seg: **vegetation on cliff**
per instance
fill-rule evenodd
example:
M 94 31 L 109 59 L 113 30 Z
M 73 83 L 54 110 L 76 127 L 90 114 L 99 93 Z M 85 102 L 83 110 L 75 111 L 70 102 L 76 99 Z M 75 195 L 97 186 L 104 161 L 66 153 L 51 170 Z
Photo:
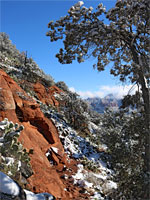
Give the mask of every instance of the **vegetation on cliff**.
M 138 138 L 138 142 L 144 145 L 144 150 L 143 157 L 140 156 L 141 164 L 144 157 L 143 171 L 145 174 L 142 179 L 143 181 L 143 194 L 134 192 L 131 189 L 130 194 L 126 193 L 127 190 L 124 187 L 122 198 L 133 199 L 141 198 L 150 199 L 150 190 L 149 186 L 150 174 L 150 102 L 150 88 L 149 90 L 150 82 L 150 53 L 149 55 L 150 47 L 150 2 L 147 0 L 129 0 L 123 1 L 117 0 L 114 8 L 107 11 L 101 2 L 97 7 L 95 11 L 92 7 L 86 8 L 88 7 L 83 6 L 84 2 L 80 1 L 74 5 L 68 10 L 68 14 L 55 22 L 50 20 L 48 27 L 50 31 L 46 32 L 52 42 L 59 40 L 63 40 L 64 47 L 60 48 L 59 52 L 56 56 L 61 64 L 69 64 L 76 60 L 80 63 L 91 56 L 97 60 L 93 67 L 102 72 L 110 62 L 112 65 L 110 72 L 112 74 L 119 77 L 121 82 L 129 81 L 134 85 L 138 85 L 138 91 L 133 95 L 128 95 L 125 99 L 122 108 L 124 108 L 130 104 L 135 106 L 140 117 L 140 120 L 145 124 L 138 127 L 143 131 L 140 131 L 141 136 Z M 136 129 L 136 123 L 132 123 L 132 128 L 132 135 Z M 121 133 L 124 129 L 123 122 L 121 122 L 122 118 L 122 114 L 121 112 L 119 119 L 122 124 Z M 128 139 L 128 131 L 123 133 Z M 129 161 L 127 163 L 123 162 L 125 167 Z M 138 190 L 138 179 L 137 181 L 137 192 Z M 118 137 L 122 137 L 120 133 Z M 139 152 L 141 152 L 140 147 L 139 148 Z
M 57 170 L 61 175 L 63 182 L 61 189 L 66 186 L 65 190 L 60 195 L 71 195 L 69 184 L 80 187 L 77 198 L 81 198 L 82 193 L 92 199 L 96 198 L 100 200 L 107 199 L 150 199 L 150 145 L 149 141 L 150 134 L 149 130 L 150 122 L 150 103 L 149 94 L 150 74 L 149 63 L 150 59 L 149 50 L 149 38 L 150 22 L 149 21 L 150 5 L 148 0 L 132 0 L 120 1 L 118 0 L 114 8 L 107 11 L 101 3 L 94 12 L 92 7 L 86 8 L 81 1 L 72 6 L 66 16 L 55 22 L 51 21 L 47 26 L 51 29 L 47 34 L 51 39 L 52 42 L 63 38 L 64 46 L 56 56 L 61 63 L 72 63 L 73 60 L 77 59 L 79 63 L 84 61 L 87 57 L 92 56 L 97 59 L 97 63 L 94 65 L 99 71 L 103 71 L 110 61 L 113 63 L 110 73 L 119 77 L 122 82 L 128 81 L 138 86 L 138 91 L 133 95 L 128 94 L 123 100 L 120 109 L 116 112 L 109 110 L 105 110 L 104 114 L 99 114 L 91 110 L 86 102 L 81 99 L 77 94 L 70 91 L 65 83 L 61 81 L 54 84 L 53 77 L 45 75 L 32 58 L 28 58 L 27 53 L 20 53 L 11 42 L 6 33 L 0 33 L 0 68 L 7 72 L 20 86 L 28 94 L 17 93 L 19 101 L 15 100 L 14 104 L 16 115 L 21 123 L 29 121 L 30 125 L 42 134 L 48 144 L 44 157 L 50 166 Z M 6 137 L 9 141 L 5 141 L 5 135 L 9 136 L 12 131 L 7 131 L 8 135 L 4 134 L 2 129 L 2 140 L 6 143 L 7 151 L 4 151 L 4 145 L 0 146 L 2 163 L 1 168 L 8 174 L 16 174 L 19 166 L 19 161 L 26 160 L 27 172 L 29 165 L 28 153 L 20 145 L 16 139 L 16 135 L 12 138 Z M 12 168 L 7 166 L 6 153 L 14 155 L 9 149 L 8 145 L 15 149 L 16 163 Z M 72 173 L 73 167 L 67 168 L 72 159 L 76 160 L 76 172 Z M 5 129 L 10 129 L 16 127 L 15 132 L 19 133 L 20 129 L 14 124 L 8 123 Z M 106 25 L 100 17 L 106 17 L 108 21 Z M 0 112 L 5 112 L 2 106 Z M 6 120 L 1 122 L 2 127 Z M 4 103 L 3 96 L 0 100 Z M 67 157 L 62 150 L 62 145 Z

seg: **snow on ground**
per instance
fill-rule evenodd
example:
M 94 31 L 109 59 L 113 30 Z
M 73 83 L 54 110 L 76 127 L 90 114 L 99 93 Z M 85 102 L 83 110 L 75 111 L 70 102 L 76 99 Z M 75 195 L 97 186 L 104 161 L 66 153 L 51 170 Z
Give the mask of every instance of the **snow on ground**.
M 6 194 L 13 196 L 19 196 L 20 192 L 20 188 L 16 182 L 15 182 L 8 176 L 2 172 L 0 170 L 0 192 Z M 34 193 L 27 190 L 24 190 L 24 191 L 26 194 L 26 200 L 52 200 L 54 199 L 52 195 L 48 193 L 46 193 L 34 194 Z
M 0 171 L 0 193 L 3 193 L 7 195 L 15 196 L 19 196 L 20 192 L 21 189 L 19 185 L 8 176 L 9 175 L 13 175 L 11 171 L 8 171 L 8 175 L 7 175 L 4 173 Z M 3 146 L 5 141 L 6 143 L 7 141 L 7 136 L 12 137 L 19 133 L 20 133 L 21 129 L 16 130 L 17 124 L 14 124 L 10 121 L 9 123 L 8 119 L 4 119 L 4 120 L 0 122 L 0 146 Z M 53 196 L 51 194 L 45 193 L 35 194 L 29 191 L 25 190 L 24 190 L 26 194 L 26 199 L 29 200 L 53 200 Z M 6 166 L 9 166 L 14 165 L 15 159 L 11 157 L 5 157 L 1 155 L 1 159 L 3 163 L 4 162 Z M 18 166 L 17 170 L 19 170 L 21 166 L 21 162 L 22 161 L 18 160 L 17 165 Z M 58 149 L 53 147 L 53 151 L 58 152 Z M 8 129 L 10 131 L 7 133 Z
M 33 192 L 26 190 L 24 190 L 26 194 L 26 200 L 53 200 L 54 199 L 52 195 L 48 193 L 46 193 L 34 194 Z
M 76 131 L 67 125 L 63 119 L 60 119 L 57 113 L 47 110 L 46 111 L 52 120 L 57 128 L 59 133 L 59 136 L 63 144 L 65 152 L 67 153 L 68 157 L 72 157 L 80 161 L 81 164 L 78 165 L 78 169 L 76 174 L 72 175 L 73 181 L 74 184 L 86 189 L 87 191 L 91 190 L 94 194 L 90 199 L 96 199 L 101 200 L 104 198 L 100 195 L 102 194 L 107 196 L 108 193 L 117 188 L 117 184 L 112 181 L 113 171 L 107 167 L 107 164 L 101 158 L 106 156 L 104 152 L 97 152 L 95 146 L 90 140 L 90 138 L 84 138 L 78 135 Z M 19 188 L 17 184 L 5 174 L 1 172 L 1 178 L 0 191 L 8 194 L 15 195 L 19 195 Z M 53 197 L 52 195 L 43 193 L 41 194 L 35 194 L 29 191 L 25 190 L 27 196 L 27 200 L 39 200 L 52 199 Z M 0 129 L 2 132 L 11 122 L 5 120 L 0 123 Z M 97 129 L 97 125 L 90 123 L 91 133 L 95 133 L 93 129 Z M 14 161 L 10 158 L 4 158 L 9 161 L 7 163 L 11 163 Z M 58 149 L 53 146 L 52 150 L 57 153 Z M 1 136 L 0 140 L 3 140 L 5 136 Z M 0 141 L 1 144 L 4 141 Z M 48 156 L 48 153 L 45 155 Z
M 78 165 L 78 170 L 76 174 L 71 177 L 74 179 L 74 184 L 79 186 L 88 190 L 91 189 L 94 194 L 95 195 L 90 198 L 92 199 L 96 199 L 101 200 L 104 198 L 100 195 L 102 194 L 106 195 L 113 190 L 117 188 L 117 184 L 111 180 L 113 176 L 113 171 L 107 167 L 107 164 L 101 158 L 107 156 L 102 152 L 97 152 L 95 147 L 97 146 L 91 142 L 89 138 L 84 138 L 78 135 L 76 131 L 67 125 L 64 120 L 60 119 L 57 114 L 57 113 L 50 111 L 49 110 L 50 117 L 51 119 L 54 123 L 59 133 L 59 136 L 63 144 L 65 151 L 69 157 L 73 157 L 81 162 L 82 163 Z M 95 133 L 93 129 L 97 129 L 98 127 L 94 124 L 92 122 L 88 122 L 90 123 L 90 127 L 91 133 Z M 101 148 L 108 149 L 106 148 L 108 147 L 104 146 Z
M 20 189 L 18 185 L 8 176 L 2 172 L 0 172 L 0 192 L 1 192 L 11 195 L 18 196 L 20 192 Z

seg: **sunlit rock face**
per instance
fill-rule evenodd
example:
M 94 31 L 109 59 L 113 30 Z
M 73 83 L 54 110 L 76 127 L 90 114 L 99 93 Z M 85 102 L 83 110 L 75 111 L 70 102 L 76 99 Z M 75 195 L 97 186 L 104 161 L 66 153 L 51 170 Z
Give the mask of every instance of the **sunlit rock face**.
M 2 70 L 0 70 L 0 122 L 6 118 L 14 123 L 22 124 L 24 128 L 19 137 L 19 140 L 27 150 L 33 149 L 33 154 L 30 155 L 33 175 L 28 178 L 28 183 L 27 187 L 34 193 L 44 193 L 46 192 L 52 194 L 56 199 L 59 198 L 66 200 L 67 199 L 83 199 L 87 197 L 87 195 L 80 193 L 81 188 L 75 186 L 68 180 L 63 179 L 64 174 L 68 174 L 70 177 L 72 174 L 77 172 L 77 162 L 67 157 L 64 151 L 64 149 L 59 137 L 57 129 L 52 120 L 44 115 L 40 108 L 41 103 L 42 104 L 55 106 L 57 109 L 60 103 L 55 99 L 54 94 L 62 92 L 58 87 L 54 86 L 50 87 L 46 90 L 44 86 L 40 83 L 33 84 L 33 90 L 38 98 L 38 101 L 30 96 L 13 80 Z M 70 169 L 70 172 L 65 170 Z
M 96 135 L 91 135 L 84 137 L 80 136 L 76 130 L 67 123 L 64 115 L 60 111 L 60 105 L 65 102 L 58 100 L 58 96 L 61 96 L 65 92 L 54 85 L 50 87 L 46 87 L 39 82 L 33 83 L 25 81 L 26 87 L 25 91 L 23 85 L 19 86 L 24 80 L 18 83 L 11 78 L 2 70 L 0 70 L 0 121 L 2 121 L 6 118 L 16 124 L 23 125 L 24 128 L 19 136 L 18 140 L 28 152 L 32 149 L 32 154 L 29 154 L 30 158 L 30 162 L 33 172 L 27 178 L 26 187 L 34 193 L 27 192 L 29 198 L 35 194 L 44 195 L 43 193 L 47 193 L 53 195 L 56 199 L 69 200 L 74 199 L 74 200 L 91 198 L 90 199 L 96 198 L 103 199 L 102 195 L 104 196 L 116 189 L 117 185 L 109 180 L 112 178 L 112 171 L 108 168 L 106 163 L 102 161 L 102 157 L 108 156 L 105 153 L 105 149 L 102 145 L 98 146 L 90 140 L 90 137 L 96 137 Z M 88 119 L 89 134 L 93 134 L 97 131 L 99 131 L 99 127 Z M 99 193 L 95 192 L 99 189 Z M 38 198 L 42 198 L 39 195 Z
M 23 124 L 25 128 L 20 137 L 19 140 L 24 146 L 25 148 L 30 149 L 34 149 L 33 155 L 31 155 L 31 163 L 34 173 L 28 180 L 30 189 L 36 192 L 48 192 L 52 194 L 57 197 L 65 197 L 66 195 L 64 189 L 65 187 L 55 169 L 54 169 L 45 155 L 48 149 L 53 145 L 59 149 L 63 157 L 64 152 L 63 147 L 59 139 L 56 127 L 54 125 L 51 120 L 44 117 L 44 115 L 40 109 L 40 106 L 19 87 L 16 82 L 11 79 L 4 71 L 0 70 L 0 88 L 1 92 L 0 101 L 1 108 L 0 109 L 0 120 L 7 118 L 15 123 L 17 122 Z M 46 98 L 46 94 L 39 90 L 39 94 L 48 101 L 48 98 Z M 53 159 L 56 159 L 58 164 L 61 159 L 58 159 L 53 156 Z M 54 93 L 55 89 L 56 88 L 52 88 Z M 54 102 L 57 104 L 54 100 L 49 103 Z M 37 94 L 38 92 L 37 88 L 36 90 Z
M 34 90 L 38 97 L 41 102 L 46 104 L 47 105 L 51 104 L 52 105 L 57 107 L 59 106 L 59 102 L 55 99 L 54 94 L 56 93 L 60 94 L 58 93 L 64 92 L 61 90 L 56 86 L 52 86 L 47 89 L 40 83 L 37 83 L 33 85 Z

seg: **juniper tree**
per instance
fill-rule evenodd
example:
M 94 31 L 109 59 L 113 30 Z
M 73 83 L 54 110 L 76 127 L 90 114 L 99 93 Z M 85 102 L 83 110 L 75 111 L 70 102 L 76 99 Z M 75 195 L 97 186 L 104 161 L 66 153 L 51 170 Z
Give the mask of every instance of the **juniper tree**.
M 140 88 L 138 92 L 142 94 L 142 98 L 143 108 L 140 106 L 141 109 L 144 109 L 143 116 L 145 120 L 146 131 L 142 133 L 145 140 L 145 172 L 150 173 L 150 87 L 150 16 L 150 0 L 117 0 L 114 8 L 107 11 L 101 2 L 95 10 L 91 7 L 88 8 L 84 6 L 82 1 L 80 1 L 70 8 L 67 15 L 54 22 L 52 20 L 48 25 L 49 31 L 46 36 L 50 36 L 50 40 L 51 42 L 59 40 L 63 40 L 64 47 L 60 49 L 56 56 L 61 64 L 69 64 L 76 60 L 80 63 L 91 56 L 95 58 L 97 62 L 92 66 L 99 71 L 103 71 L 107 67 L 109 63 L 112 63 L 112 67 L 109 73 L 119 77 L 122 82 L 129 80 L 132 84 L 136 84 Z M 141 95 L 137 95 L 138 98 Z

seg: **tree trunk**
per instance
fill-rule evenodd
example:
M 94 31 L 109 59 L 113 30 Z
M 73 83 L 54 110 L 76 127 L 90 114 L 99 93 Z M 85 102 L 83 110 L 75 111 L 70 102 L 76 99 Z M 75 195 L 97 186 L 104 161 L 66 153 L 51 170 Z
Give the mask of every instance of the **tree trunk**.
M 138 53 L 137 54 L 136 49 L 134 46 L 130 46 L 133 57 L 133 61 L 137 64 L 140 65 L 140 68 L 137 73 L 139 75 L 139 79 L 137 81 L 141 86 L 142 93 L 142 97 L 144 102 L 144 116 L 146 128 L 146 131 L 144 133 L 145 147 L 144 165 L 144 171 L 147 175 L 148 176 L 148 180 L 150 180 L 150 91 L 146 84 L 146 80 L 145 79 L 143 70 L 142 70 L 144 63 L 140 63 L 140 59 Z M 144 188 L 145 195 L 144 198 L 146 200 L 150 200 L 150 182 L 148 181 L 149 182 L 146 188 Z
M 146 128 L 147 130 L 146 129 L 145 145 L 145 157 L 147 172 L 150 172 L 150 103 L 149 90 L 146 86 L 145 80 L 142 73 L 140 71 L 139 74 L 139 79 L 140 79 L 139 81 L 141 85 L 142 95 L 144 103 L 145 117 Z
M 140 80 L 142 92 L 143 99 L 144 103 L 145 117 L 146 128 L 145 135 L 145 156 L 144 160 L 145 168 L 144 170 L 148 176 L 148 182 L 150 179 L 150 93 L 149 88 L 146 87 L 145 78 L 144 80 L 143 74 L 140 73 L 140 79 L 139 77 Z M 145 198 L 148 200 L 150 200 L 150 181 L 147 186 L 146 191 Z

